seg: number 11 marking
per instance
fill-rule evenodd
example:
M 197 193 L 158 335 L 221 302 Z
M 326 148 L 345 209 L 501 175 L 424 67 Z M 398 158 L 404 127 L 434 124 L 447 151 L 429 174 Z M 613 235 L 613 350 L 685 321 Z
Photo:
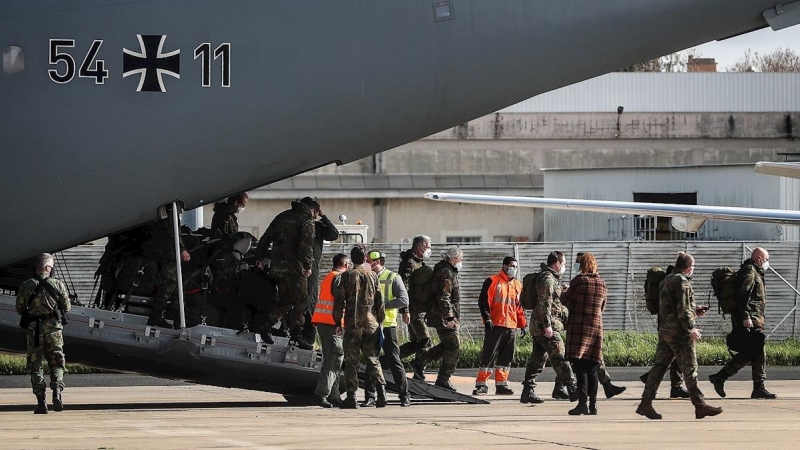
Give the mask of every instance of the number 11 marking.
M 222 71 L 221 84 L 222 87 L 230 87 L 231 57 L 231 47 L 230 43 L 223 43 L 214 50 L 213 57 L 214 60 L 221 58 Z M 211 87 L 211 43 L 203 43 L 194 50 L 194 59 L 201 58 L 202 68 L 202 87 Z

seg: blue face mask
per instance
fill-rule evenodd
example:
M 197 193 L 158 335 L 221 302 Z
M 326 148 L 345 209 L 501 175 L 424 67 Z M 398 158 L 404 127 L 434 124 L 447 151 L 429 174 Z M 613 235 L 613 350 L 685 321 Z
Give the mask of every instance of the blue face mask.
M 572 266 L 572 272 L 575 273 L 579 272 L 580 270 L 580 263 L 573 263 Z

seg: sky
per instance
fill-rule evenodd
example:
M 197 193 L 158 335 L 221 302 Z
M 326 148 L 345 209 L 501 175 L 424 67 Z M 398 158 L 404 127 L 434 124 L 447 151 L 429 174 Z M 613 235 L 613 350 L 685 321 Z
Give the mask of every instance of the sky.
M 776 32 L 768 28 L 722 41 L 715 41 L 696 47 L 699 52 L 699 56 L 716 59 L 719 71 L 725 71 L 727 67 L 731 66 L 744 55 L 748 48 L 761 54 L 770 53 L 779 48 L 791 48 L 800 54 L 800 26 L 794 26 Z

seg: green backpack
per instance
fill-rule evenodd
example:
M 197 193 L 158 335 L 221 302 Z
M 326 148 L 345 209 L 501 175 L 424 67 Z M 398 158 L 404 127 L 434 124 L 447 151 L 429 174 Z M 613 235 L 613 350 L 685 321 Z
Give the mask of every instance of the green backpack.
M 722 267 L 717 269 L 712 273 L 711 284 L 714 295 L 718 301 L 718 310 L 723 314 L 731 314 L 736 312 L 737 308 L 736 299 L 739 281 L 738 272 L 729 267 Z
M 412 309 L 418 312 L 428 312 L 433 306 L 432 302 L 433 296 L 433 270 L 429 265 L 424 265 L 413 271 L 409 277 L 408 286 L 409 304 Z
M 523 309 L 528 310 L 532 310 L 535 308 L 537 301 L 537 287 L 542 271 L 528 274 L 523 279 L 523 286 L 520 295 L 520 303 Z
M 666 278 L 667 274 L 664 270 L 659 267 L 651 267 L 647 272 L 644 288 L 645 293 L 646 307 L 651 314 L 658 314 L 660 309 L 659 292 L 659 284 Z

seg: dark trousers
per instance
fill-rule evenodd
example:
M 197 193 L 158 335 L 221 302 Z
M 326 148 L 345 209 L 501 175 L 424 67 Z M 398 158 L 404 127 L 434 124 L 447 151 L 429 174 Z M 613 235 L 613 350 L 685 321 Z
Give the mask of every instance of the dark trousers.
M 588 397 L 589 403 L 596 403 L 598 387 L 598 381 L 597 370 L 599 366 L 599 362 L 583 359 L 571 360 L 576 379 L 580 404 L 585 404 Z
M 486 333 L 482 348 L 480 366 L 484 368 L 490 368 L 495 365 L 503 367 L 510 366 L 515 354 L 516 334 L 514 329 L 497 326 L 487 333 Z
M 397 386 L 400 398 L 408 398 L 408 385 L 405 370 L 400 355 L 400 351 L 398 341 L 397 326 L 394 327 L 387 327 L 383 328 L 383 333 L 384 339 L 382 348 L 384 353 L 379 359 L 382 369 L 390 371 L 395 385 Z M 368 379 L 365 396 L 375 398 L 375 386 L 373 380 Z

